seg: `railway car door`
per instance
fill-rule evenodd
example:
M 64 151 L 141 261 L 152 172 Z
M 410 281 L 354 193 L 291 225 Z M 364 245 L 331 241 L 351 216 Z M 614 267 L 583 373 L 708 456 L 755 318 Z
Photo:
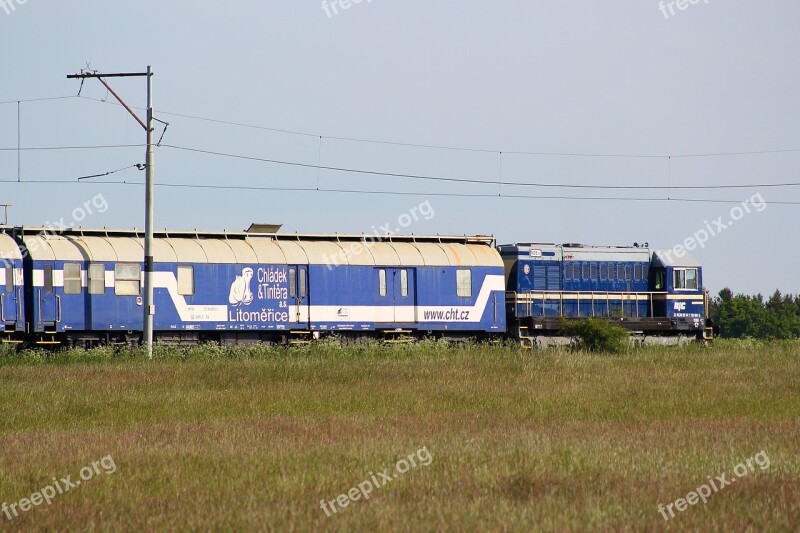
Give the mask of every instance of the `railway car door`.
M 415 270 L 410 268 L 403 269 L 392 269 L 392 289 L 389 295 L 392 299 L 393 313 L 393 321 L 396 323 L 414 323 L 417 321 L 416 314 L 416 303 Z
M 2 272 L 4 275 L 2 286 L 0 286 L 0 322 L 0 326 L 7 324 L 12 324 L 16 323 L 18 318 L 17 313 L 18 306 L 17 297 L 17 293 L 14 281 L 14 275 L 15 271 L 13 263 L 7 263 L 2 266 Z
M 37 310 L 36 323 L 37 329 L 44 329 L 53 328 L 60 319 L 60 302 L 54 286 L 54 278 L 55 268 L 53 262 L 44 262 L 40 271 L 37 267 L 34 272 L 34 280 L 35 294 Z M 35 278 L 41 275 L 39 281 Z
M 290 315 L 289 320 L 291 324 L 302 325 L 307 328 L 309 327 L 310 318 L 308 280 L 308 267 L 305 265 L 297 265 L 295 266 L 290 266 L 288 275 Z

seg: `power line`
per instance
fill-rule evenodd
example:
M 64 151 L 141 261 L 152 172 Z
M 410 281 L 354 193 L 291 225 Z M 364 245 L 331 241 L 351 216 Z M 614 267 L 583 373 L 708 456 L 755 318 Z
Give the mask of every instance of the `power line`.
M 719 185 L 659 186 L 603 185 L 569 184 L 548 183 L 540 182 L 524 182 L 470 179 L 466 178 L 452 178 L 435 176 L 411 174 L 328 166 L 240 155 L 208 150 L 166 144 L 162 147 L 178 150 L 209 155 L 266 163 L 350 173 L 408 179 L 490 185 L 549 188 L 564 188 L 610 190 L 667 190 L 672 189 L 695 190 L 710 190 L 756 188 L 793 187 L 800 186 L 800 182 L 730 185 L 725 184 Z
M 750 155 L 760 155 L 786 153 L 800 153 L 800 148 L 720 152 L 681 154 L 645 154 L 570 152 L 520 151 L 450 146 L 419 143 L 412 143 L 339 136 L 331 136 L 294 130 L 277 128 L 186 114 L 158 110 L 159 114 L 172 116 L 213 123 L 301 136 L 352 142 L 443 150 L 483 153 L 498 153 L 518 155 L 549 156 L 574 157 L 652 159 L 681 158 L 720 157 Z M 90 97 L 79 96 L 83 99 L 114 105 L 119 105 L 113 102 Z
M 14 100 L 4 101 L 0 101 L 0 105 L 12 104 L 25 103 L 37 102 L 59 100 L 61 100 L 77 98 L 79 97 L 75 95 L 70 95 L 68 96 L 46 97 L 42 98 L 26 99 Z
M 103 173 L 82 176 L 69 180 L 43 179 L 28 179 L 21 181 L 17 180 L 3 179 L 0 182 L 5 183 L 14 183 L 27 184 L 36 183 L 45 184 L 74 183 L 78 181 L 111 175 L 130 169 L 135 168 L 141 170 L 145 169 L 143 164 L 134 164 L 125 167 Z M 99 184 L 104 182 L 95 182 Z
M 46 151 L 69 150 L 105 149 L 136 148 L 147 146 L 144 144 L 120 144 L 118 145 L 103 145 L 81 146 L 56 146 L 34 147 L 0 147 L 0 151 Z
M 650 197 L 581 196 L 557 195 L 537 195 L 473 193 L 434 192 L 378 190 L 301 187 L 291 187 L 247 185 L 215 185 L 161 182 L 154 185 L 158 187 L 167 188 L 221 190 L 286 192 L 319 192 L 349 194 L 402 196 L 422 196 L 478 198 L 536 199 L 541 200 L 578 200 L 601 201 L 640 202 L 676 202 L 722 204 L 741 204 L 740 200 L 682 198 Z M 105 185 L 143 186 L 145 182 L 137 181 L 92 181 L 92 184 Z M 21 183 L 75 184 L 75 181 L 57 180 L 29 180 Z M 800 201 L 769 201 L 768 205 L 800 205 Z M 9 182 L 18 183 L 14 180 L 0 180 L 0 182 Z

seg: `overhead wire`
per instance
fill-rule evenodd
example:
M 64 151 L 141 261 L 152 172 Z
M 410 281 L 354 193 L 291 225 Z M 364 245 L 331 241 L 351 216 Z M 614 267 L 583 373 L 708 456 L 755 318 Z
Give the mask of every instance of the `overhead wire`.
M 671 189 L 686 190 L 711 190 L 798 187 L 800 182 L 701 185 L 610 185 L 507 181 L 502 178 L 489 180 L 436 176 L 322 165 L 320 152 L 317 164 L 258 157 L 158 143 L 161 147 L 194 153 L 281 165 L 337 172 L 418 180 L 498 186 L 498 194 L 464 193 L 410 193 L 402 191 L 371 191 L 348 189 L 293 188 L 248 186 L 181 184 L 157 184 L 160 186 L 252 190 L 310 191 L 373 194 L 421 194 L 476 197 L 529 198 L 581 200 L 662 201 L 735 202 L 726 200 L 707 199 L 669 198 Z M 174 112 L 158 111 L 161 114 L 221 124 L 318 138 L 320 143 L 325 139 L 423 148 L 499 154 L 501 158 L 507 154 L 549 156 L 632 158 L 686 158 L 736 156 L 800 152 L 800 148 L 681 154 L 645 154 L 529 151 L 495 150 L 416 143 L 409 143 L 337 136 L 327 136 L 292 130 L 262 126 Z M 501 186 L 597 190 L 668 190 L 667 198 L 595 197 L 556 195 L 552 196 L 541 196 L 504 194 Z M 0 151 L 30 151 L 140 148 L 145 144 L 122 144 L 116 145 L 29 147 L 0 148 Z M 76 98 L 117 105 L 115 102 L 79 95 L 7 101 L 0 104 L 72 99 Z M 79 180 L 106 176 L 138 165 L 134 165 L 106 173 L 80 177 Z M 25 183 L 70 183 L 63 180 L 26 180 Z M 797 206 L 800 202 L 772 202 Z
M 748 184 L 691 185 L 677 186 L 672 185 L 662 186 L 566 184 L 540 182 L 527 182 L 509 181 L 493 179 L 487 180 L 464 178 L 457 178 L 381 171 L 322 165 L 251 156 L 166 144 L 161 147 L 172 149 L 215 156 L 281 165 L 322 170 L 408 179 L 476 184 L 527 187 L 554 188 L 594 189 L 603 190 L 667 190 L 671 189 L 700 190 L 712 190 L 746 188 L 777 187 L 795 187 L 800 186 L 800 182 Z
M 613 201 L 654 202 L 681 202 L 727 204 L 741 204 L 740 200 L 710 199 L 650 197 L 579 196 L 557 195 L 537 195 L 474 193 L 411 191 L 374 190 L 301 187 L 262 186 L 256 185 L 224 185 L 157 182 L 155 187 L 166 188 L 253 191 L 302 192 L 321 192 L 351 194 L 413 196 L 437 196 L 479 198 L 506 198 L 551 200 L 555 199 L 570 200 Z M 142 186 L 146 183 L 139 181 L 93 181 L 92 184 Z M 769 205 L 800 205 L 800 201 L 770 201 Z M 62 180 L 60 181 L 47 181 L 47 183 L 75 183 Z
M 195 120 L 246 128 L 262 130 L 301 136 L 352 142 L 389 145 L 433 149 L 485 153 L 498 153 L 518 155 L 579 157 L 638 158 L 655 158 L 664 159 L 669 157 L 680 158 L 719 157 L 746 155 L 760 155 L 784 153 L 800 153 L 800 148 L 718 152 L 675 154 L 645 154 L 611 153 L 573 152 L 509 150 L 451 146 L 419 143 L 413 143 L 341 136 L 323 135 L 295 130 L 271 127 L 181 113 L 159 110 L 159 114 L 168 115 Z M 86 96 L 80 98 L 97 102 L 118 105 L 117 103 Z M 143 110 L 140 106 L 133 109 Z

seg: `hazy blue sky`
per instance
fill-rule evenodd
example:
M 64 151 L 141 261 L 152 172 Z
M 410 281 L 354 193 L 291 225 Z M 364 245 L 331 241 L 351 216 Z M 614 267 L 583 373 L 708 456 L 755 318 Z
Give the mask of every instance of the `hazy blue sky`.
M 513 154 L 509 152 L 652 155 L 679 155 L 800 149 L 800 31 L 800 3 L 784 0 L 767 2 L 704 0 L 672 15 L 655 0 L 600 2 L 366 0 L 328 15 L 318 0 L 247 2 L 169 1 L 98 1 L 6 0 L 0 7 L 0 37 L 3 43 L 0 101 L 76 94 L 80 83 L 64 78 L 87 64 L 101 71 L 141 70 L 152 63 L 157 116 L 171 123 L 164 143 L 286 161 L 472 180 L 498 180 L 502 150 L 504 181 L 570 184 L 665 186 L 799 182 L 800 152 L 707 157 L 643 158 Z M 735 204 L 448 196 L 498 193 L 498 186 L 345 173 L 201 155 L 163 147 L 157 151 L 157 182 L 170 183 L 418 192 L 404 196 L 333 193 L 157 188 L 157 227 L 241 230 L 254 221 L 283 223 L 286 232 L 369 232 L 388 223 L 395 230 L 400 217 L 426 202 L 436 215 L 412 223 L 405 231 L 417 233 L 490 233 L 503 242 L 523 241 L 628 244 L 637 241 L 668 249 L 720 218 L 727 225 Z M 692 253 L 705 267 L 706 284 L 714 293 L 726 285 L 743 292 L 800 291 L 795 265 L 800 206 L 773 203 L 800 201 L 800 187 L 720 190 L 590 190 L 506 186 L 504 195 L 675 198 L 745 200 L 756 195 L 756 208 Z M 31 225 L 70 219 L 74 209 L 102 192 L 109 208 L 82 221 L 83 226 L 143 227 L 143 187 L 74 182 L 78 176 L 105 172 L 145 161 L 143 148 L 23 152 L 21 178 L 63 180 L 64 184 L 0 183 L 0 203 L 12 203 L 11 223 Z M 23 147 L 136 144 L 144 141 L 143 130 L 118 106 L 75 98 L 20 105 Z M 0 149 L 17 146 L 17 105 L 0 105 Z M 318 135 L 485 149 L 472 152 L 323 139 L 321 149 Z M 144 105 L 144 80 L 113 80 L 113 85 L 132 105 Z M 162 112 L 194 115 L 312 134 L 306 136 L 199 121 Z M 17 152 L 0 150 L 0 179 L 17 180 Z M 103 100 L 107 94 L 97 81 L 86 83 L 82 95 Z M 144 173 L 131 169 L 104 179 L 139 182 Z

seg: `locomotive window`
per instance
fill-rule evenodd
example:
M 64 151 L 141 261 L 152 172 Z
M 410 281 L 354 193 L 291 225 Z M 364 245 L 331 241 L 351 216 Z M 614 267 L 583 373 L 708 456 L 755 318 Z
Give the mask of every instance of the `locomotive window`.
M 400 270 L 401 296 L 404 297 L 408 297 L 408 274 L 407 270 Z
M 5 265 L 5 282 L 6 292 L 13 292 L 14 288 L 14 269 L 12 265 Z
M 81 269 L 80 264 L 74 263 L 69 263 L 64 265 L 64 294 L 79 294 L 82 292 L 81 275 Z
M 607 265 L 601 263 L 600 268 L 600 278 L 601 280 L 605 280 L 607 279 L 608 269 Z
M 387 294 L 387 289 L 386 270 L 382 268 L 379 272 L 379 295 L 384 298 Z
M 660 291 L 665 289 L 665 273 L 664 269 L 656 269 L 654 272 L 654 290 Z
M 698 273 L 697 269 L 688 269 L 685 271 L 686 275 L 686 288 L 692 290 L 698 290 Z
M 300 298 L 306 298 L 306 269 L 302 267 L 299 271 L 299 288 Z
M 591 265 L 590 274 L 590 279 L 595 280 L 597 279 L 598 275 L 597 271 L 597 267 L 596 263 Z
M 675 269 L 673 273 L 674 279 L 674 283 L 673 285 L 675 290 L 698 290 L 698 276 L 697 269 Z
M 642 265 L 637 263 L 634 267 L 634 279 L 638 281 L 642 279 Z
M 292 299 L 297 297 L 297 284 L 296 277 L 297 273 L 295 268 L 289 268 L 289 295 Z
M 192 266 L 177 266 L 177 274 L 178 294 L 180 295 L 189 296 L 194 295 L 195 291 L 194 280 L 194 272 Z
M 582 279 L 586 280 L 590 279 L 589 276 L 589 265 L 585 262 L 582 266 Z
M 625 280 L 629 280 L 628 281 L 632 280 L 633 276 L 632 275 L 632 269 L 630 265 L 626 265 L 625 268 Z
M 564 266 L 564 278 L 567 279 L 572 279 L 573 277 L 572 268 L 572 264 L 566 263 Z
M 94 263 L 89 265 L 88 270 L 88 286 L 89 294 L 105 294 L 105 268 L 103 264 Z
M 457 270 L 457 296 L 461 298 L 471 298 L 472 294 L 472 278 L 470 270 Z
M 647 280 L 649 279 L 649 266 L 645 264 L 644 266 L 643 264 L 642 275 L 642 279 Z
M 140 296 L 141 274 L 141 267 L 137 264 L 117 264 L 115 267 L 115 294 L 125 296 Z
M 44 293 L 49 294 L 53 292 L 53 267 L 50 265 L 46 265 L 44 268 Z

